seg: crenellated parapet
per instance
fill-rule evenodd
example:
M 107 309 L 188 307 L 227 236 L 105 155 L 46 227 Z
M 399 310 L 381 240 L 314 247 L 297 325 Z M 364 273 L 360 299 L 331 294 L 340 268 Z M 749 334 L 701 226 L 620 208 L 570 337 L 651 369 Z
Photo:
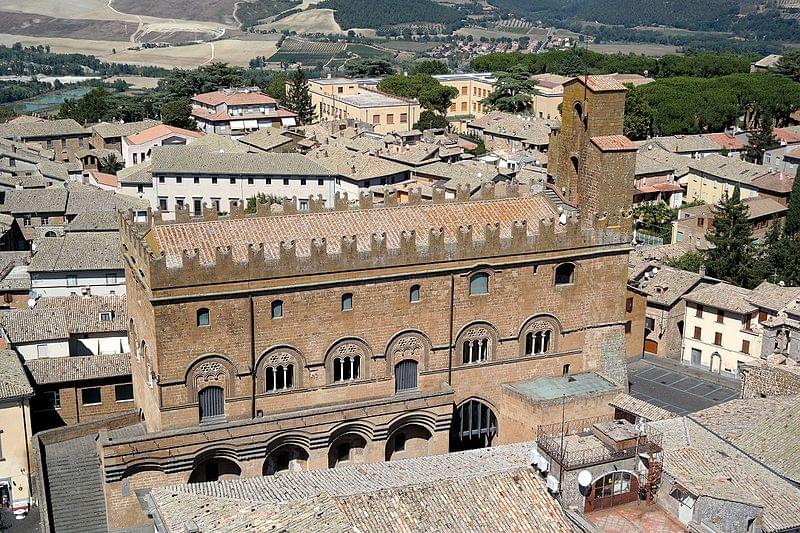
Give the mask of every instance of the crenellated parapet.
M 403 230 L 387 236 L 386 228 L 377 227 L 372 235 L 343 235 L 333 239 L 330 235 L 297 242 L 293 241 L 238 243 L 240 252 L 235 254 L 230 246 L 219 246 L 204 255 L 197 249 L 173 250 L 169 257 L 160 251 L 151 230 L 160 225 L 212 222 L 247 218 L 285 216 L 297 212 L 296 199 L 284 199 L 281 210 L 267 204 L 247 216 L 241 208 L 222 218 L 212 206 L 204 208 L 202 217 L 190 218 L 185 210 L 176 213 L 176 221 L 166 221 L 148 211 L 147 223 L 136 223 L 131 216 L 122 218 L 120 235 L 124 253 L 131 269 L 135 269 L 151 289 L 182 287 L 202 284 L 242 282 L 457 261 L 480 262 L 494 258 L 611 245 L 624 245 L 630 241 L 631 216 L 623 213 L 614 214 L 616 224 L 610 225 L 608 215 L 594 217 L 592 228 L 581 223 L 579 212 L 572 211 L 561 213 L 551 207 L 545 210 L 551 215 L 537 219 L 490 222 L 480 225 L 465 224 L 454 226 Z M 476 199 L 465 199 L 462 193 L 447 201 L 442 190 L 434 189 L 432 201 L 423 201 L 418 190 L 408 195 L 408 203 L 401 204 L 396 190 L 385 193 L 383 206 L 375 207 L 372 194 L 362 193 L 355 207 L 346 195 L 337 195 L 333 209 L 326 208 L 323 198 L 310 198 L 308 211 L 312 214 L 376 209 L 408 209 L 408 205 L 420 206 L 446 203 L 481 202 L 521 197 L 517 183 L 501 183 L 482 186 Z M 502 202 L 489 207 L 503 208 Z

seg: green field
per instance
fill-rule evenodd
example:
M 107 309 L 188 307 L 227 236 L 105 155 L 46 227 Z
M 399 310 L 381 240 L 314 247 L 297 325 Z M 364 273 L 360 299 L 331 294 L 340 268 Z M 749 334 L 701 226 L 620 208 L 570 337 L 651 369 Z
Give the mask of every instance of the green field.
M 305 41 L 289 38 L 287 38 L 277 52 L 269 58 L 269 62 L 278 62 L 291 63 L 300 62 L 304 64 L 323 65 L 345 49 L 345 43 L 340 43 Z

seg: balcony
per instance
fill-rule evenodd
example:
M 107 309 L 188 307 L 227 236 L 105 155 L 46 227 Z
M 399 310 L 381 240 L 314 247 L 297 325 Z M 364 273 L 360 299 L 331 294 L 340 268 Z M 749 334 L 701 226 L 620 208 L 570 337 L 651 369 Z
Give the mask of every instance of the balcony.
M 540 450 L 565 469 L 569 470 L 631 458 L 643 453 L 658 453 L 662 451 L 662 434 L 649 426 L 636 426 L 625 420 L 615 420 L 610 417 L 594 417 L 537 427 L 537 443 Z

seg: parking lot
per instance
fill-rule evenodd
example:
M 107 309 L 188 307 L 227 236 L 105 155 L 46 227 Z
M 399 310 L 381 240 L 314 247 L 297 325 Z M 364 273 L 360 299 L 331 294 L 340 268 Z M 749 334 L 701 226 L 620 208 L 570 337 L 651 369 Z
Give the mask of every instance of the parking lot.
M 676 413 L 681 416 L 739 397 L 740 391 L 740 381 L 723 377 L 698 369 L 690 368 L 669 360 L 653 360 L 648 358 L 635 360 L 628 364 L 628 377 L 631 395 L 640 399 Z

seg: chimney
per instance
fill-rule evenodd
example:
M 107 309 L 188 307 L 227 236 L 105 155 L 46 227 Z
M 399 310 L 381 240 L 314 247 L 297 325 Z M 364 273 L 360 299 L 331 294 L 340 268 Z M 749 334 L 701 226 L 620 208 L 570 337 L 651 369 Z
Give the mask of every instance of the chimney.
M 702 276 L 706 276 L 706 268 L 704 264 L 701 264 L 699 268 L 699 272 L 698 273 Z

